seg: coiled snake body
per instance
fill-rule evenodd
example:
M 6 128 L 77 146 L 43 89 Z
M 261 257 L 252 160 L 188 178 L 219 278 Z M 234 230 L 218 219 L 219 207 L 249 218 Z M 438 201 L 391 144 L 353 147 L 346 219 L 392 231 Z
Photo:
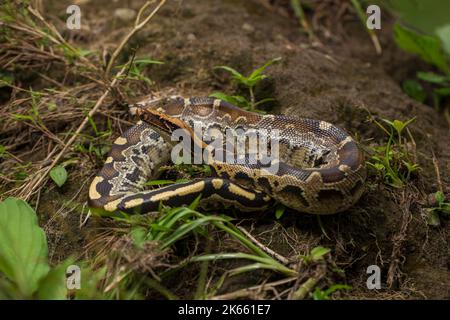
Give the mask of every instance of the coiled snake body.
M 130 107 L 130 112 L 140 117 L 139 122 L 114 141 L 111 151 L 103 167 L 91 184 L 89 191 L 89 207 L 110 211 L 123 211 L 129 213 L 144 213 L 156 210 L 161 202 L 170 206 L 189 204 L 201 194 L 201 204 L 220 203 L 237 207 L 244 211 L 260 210 L 270 205 L 274 200 L 298 211 L 316 214 L 330 214 L 346 210 L 358 200 L 363 192 L 366 175 L 363 155 L 356 143 L 345 131 L 325 121 L 277 115 L 262 115 L 246 111 L 220 100 L 211 98 L 171 98 L 143 101 Z M 269 173 L 261 162 L 249 162 L 248 154 L 244 154 L 240 161 L 210 160 L 209 164 L 216 176 L 161 187 L 153 190 L 143 190 L 147 181 L 157 176 L 159 167 L 168 162 L 173 148 L 170 136 L 176 129 L 182 129 L 190 134 L 193 144 L 204 150 L 207 145 L 198 137 L 193 129 L 198 124 L 204 129 L 212 129 L 222 132 L 230 128 L 236 132 L 254 130 L 261 136 L 265 134 L 269 139 L 276 130 L 278 135 L 279 155 L 276 172 Z

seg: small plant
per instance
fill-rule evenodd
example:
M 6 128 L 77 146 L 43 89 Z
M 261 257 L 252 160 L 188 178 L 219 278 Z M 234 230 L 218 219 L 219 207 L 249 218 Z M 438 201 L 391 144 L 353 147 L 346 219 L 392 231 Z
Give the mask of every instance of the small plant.
M 342 290 L 348 290 L 352 289 L 352 287 L 347 285 L 339 284 L 335 284 L 325 290 L 322 290 L 318 288 L 316 288 L 312 295 L 314 300 L 331 300 L 332 298 L 332 294 L 337 291 Z
M 162 279 L 176 271 L 181 270 L 188 265 L 195 262 L 204 264 L 213 261 L 227 259 L 247 260 L 252 262 L 243 266 L 228 270 L 219 278 L 209 293 L 200 290 L 202 294 L 196 293 L 197 297 L 205 297 L 216 294 L 224 282 L 226 278 L 247 272 L 258 270 L 271 270 L 289 277 L 295 276 L 297 272 L 274 259 L 262 250 L 243 234 L 240 229 L 231 223 L 232 218 L 225 215 L 205 215 L 196 210 L 200 200 L 200 196 L 187 207 L 176 207 L 172 208 L 161 206 L 160 210 L 161 216 L 153 220 L 149 220 L 143 216 L 134 216 L 121 213 L 113 219 L 130 224 L 129 232 L 137 246 L 142 247 L 147 243 L 157 243 L 159 250 L 165 250 L 174 246 L 177 242 L 190 236 L 209 238 L 212 229 L 219 230 L 226 233 L 240 243 L 250 253 L 238 252 L 222 252 L 192 256 L 183 261 L 173 268 L 167 269 L 157 275 Z M 175 295 L 152 280 L 151 283 L 147 282 L 151 287 L 167 297 L 175 297 Z
M 29 299 L 62 300 L 71 297 L 78 299 L 109 299 L 115 296 L 106 293 L 100 288 L 105 281 L 105 269 L 101 268 L 95 271 L 84 261 L 75 261 L 70 258 L 53 267 L 48 264 L 48 246 L 46 236 L 43 229 L 39 227 L 36 213 L 25 201 L 15 198 L 8 198 L 0 203 L 0 261 L 0 299 Z M 80 267 L 81 277 L 81 288 L 72 291 L 67 288 L 66 269 L 74 263 Z M 122 288 L 122 296 L 130 296 L 133 292 L 128 292 L 126 288 Z M 119 280 L 118 286 L 123 283 Z
M 49 173 L 52 180 L 60 187 L 66 182 L 68 174 L 67 171 L 64 166 L 60 165 L 59 165 L 55 167 Z
M 255 100 L 254 89 L 257 84 L 264 79 L 268 77 L 263 73 L 265 69 L 274 63 L 281 60 L 280 56 L 269 61 L 259 68 L 255 70 L 249 75 L 245 76 L 239 72 L 232 68 L 227 66 L 218 66 L 214 69 L 222 69 L 228 72 L 232 75 L 233 80 L 240 84 L 244 86 L 248 89 L 250 100 L 243 96 L 238 95 L 234 95 L 230 96 L 220 92 L 216 92 L 210 95 L 210 96 L 226 101 L 230 103 L 241 107 L 244 109 L 251 111 L 255 111 L 258 106 L 262 104 L 271 101 L 275 100 L 272 98 L 268 98 L 257 101 Z
M 434 194 L 434 199 L 436 203 L 435 207 L 425 209 L 427 214 L 426 213 L 427 223 L 430 225 L 435 226 L 439 226 L 440 225 L 440 221 L 439 214 L 445 214 L 450 215 L 450 203 L 446 202 L 446 200 L 444 194 L 440 191 L 439 191 Z
M 286 207 L 284 205 L 280 204 L 278 204 L 275 208 L 275 216 L 277 220 L 281 219 L 281 218 L 285 212 L 286 211 Z
M 440 191 L 439 191 L 435 193 L 435 201 L 436 199 L 437 206 L 430 209 L 432 211 L 439 213 L 443 213 L 450 214 L 450 203 L 444 201 L 446 200 L 444 194 Z
M 0 203 L 0 241 L 2 244 L 0 247 L 0 279 L 0 298 L 19 299 L 31 299 L 35 298 L 46 299 L 65 299 L 67 291 L 66 286 L 65 269 L 68 262 L 64 262 L 58 266 L 51 268 L 48 263 L 48 250 L 45 233 L 38 225 L 37 221 L 37 217 L 33 209 L 25 202 L 19 199 L 12 198 L 8 198 Z
M 319 261 L 323 259 L 325 255 L 329 253 L 331 250 L 327 248 L 320 246 L 314 248 L 310 251 L 309 255 L 300 255 L 299 257 L 307 264 L 311 264 L 311 263 Z
M 404 186 L 406 182 L 410 179 L 411 175 L 420 169 L 413 159 L 411 153 L 409 144 L 413 144 L 413 138 L 407 126 L 415 120 L 415 117 L 405 122 L 397 120 L 391 121 L 384 119 L 381 120 L 388 125 L 388 129 L 379 122 L 375 120 L 374 121 L 389 137 L 387 145 L 371 148 L 374 152 L 367 164 L 381 174 L 385 183 L 396 188 L 400 188 Z M 409 140 L 403 136 L 403 131 L 407 132 Z
M 433 87 L 432 96 L 435 106 L 439 107 L 443 98 L 450 96 L 450 69 L 449 67 L 450 55 L 445 51 L 441 41 L 437 36 L 433 36 L 420 34 L 410 29 L 405 28 L 397 24 L 394 29 L 395 33 L 395 39 L 399 47 L 411 53 L 417 54 L 421 59 L 437 68 L 440 73 L 419 71 L 416 74 L 417 79 L 408 79 L 403 82 L 403 90 L 412 98 L 420 102 L 424 102 L 428 94 L 418 80 L 431 84 Z
M 155 64 L 164 64 L 164 62 L 159 61 L 148 58 L 143 58 L 139 59 L 132 60 L 124 65 L 117 66 L 114 68 L 121 69 L 126 66 L 128 70 L 127 74 L 122 77 L 133 80 L 145 82 L 149 86 L 154 84 L 154 82 L 144 74 L 144 70 L 150 65 Z
M 89 124 L 94 132 L 94 135 L 84 134 L 80 134 L 80 137 L 82 137 L 82 141 L 76 145 L 74 149 L 79 152 L 87 154 L 94 155 L 97 159 L 101 160 L 110 150 L 110 143 L 108 137 L 110 137 L 113 133 L 111 120 L 109 118 L 107 121 L 107 128 L 103 131 L 99 130 L 97 126 L 92 117 L 87 115 Z

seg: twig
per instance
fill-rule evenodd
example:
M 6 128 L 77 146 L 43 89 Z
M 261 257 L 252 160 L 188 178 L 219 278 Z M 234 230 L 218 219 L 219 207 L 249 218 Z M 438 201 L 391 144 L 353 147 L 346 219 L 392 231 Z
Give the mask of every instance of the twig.
M 102 104 L 104 100 L 108 95 L 110 91 L 117 83 L 120 78 L 123 74 L 127 66 L 124 66 L 118 73 L 114 78 L 109 86 L 98 100 L 94 106 L 87 115 L 72 136 L 52 162 L 47 168 L 40 176 L 35 183 L 32 183 L 31 187 L 29 192 L 25 195 L 24 200 L 28 200 L 29 198 L 39 186 L 46 177 L 50 171 L 58 162 L 67 150 L 73 143 L 83 129 Z
M 133 29 L 127 34 L 120 44 L 113 53 L 110 59 L 106 68 L 105 73 L 107 75 L 109 74 L 115 61 L 124 47 L 128 42 L 132 36 L 145 26 L 158 11 L 161 7 L 165 4 L 166 0 L 161 0 L 159 4 L 155 8 L 142 22 L 140 22 L 142 14 L 154 1 L 148 1 L 143 5 L 139 11 L 135 21 Z
M 250 287 L 221 295 L 211 297 L 210 299 L 213 300 L 226 300 L 239 298 L 246 297 L 253 293 L 255 291 L 266 291 L 270 290 L 274 287 L 294 281 L 298 278 L 295 277 L 290 277 L 292 278 L 288 278 L 269 283 L 264 284 Z
M 351 0 L 352 3 L 364 27 L 368 33 L 375 48 L 377 54 L 381 56 L 382 50 L 382 48 L 378 38 L 374 30 L 367 28 L 366 23 L 366 18 L 367 18 L 362 9 L 361 5 L 358 0 Z
M 315 35 L 306 18 L 302 5 L 299 0 L 291 0 L 291 6 L 293 10 L 295 15 L 298 19 L 299 20 L 299 24 L 304 28 L 308 35 L 310 39 L 311 40 L 318 41 L 317 37 Z
M 432 159 L 436 174 L 437 182 L 438 184 L 438 188 L 441 193 L 443 193 L 443 186 L 440 173 L 439 164 L 434 152 L 433 148 L 432 151 Z
M 238 229 L 242 232 L 257 246 L 265 252 L 271 256 L 275 258 L 282 263 L 286 265 L 289 264 L 290 260 L 285 257 L 272 250 L 261 243 L 255 238 L 244 228 L 238 225 Z
M 80 60 L 81 60 L 87 65 L 93 69 L 98 69 L 91 62 L 86 57 L 82 56 L 79 55 L 77 49 L 75 48 L 66 41 L 54 26 L 46 21 L 42 16 L 39 11 L 30 6 L 28 6 L 28 10 L 44 24 L 48 29 L 52 31 L 56 38 L 48 34 L 42 34 L 42 30 L 36 29 L 34 30 L 39 32 L 45 37 L 47 37 L 54 42 L 54 43 L 59 44 L 64 46 L 77 55 Z

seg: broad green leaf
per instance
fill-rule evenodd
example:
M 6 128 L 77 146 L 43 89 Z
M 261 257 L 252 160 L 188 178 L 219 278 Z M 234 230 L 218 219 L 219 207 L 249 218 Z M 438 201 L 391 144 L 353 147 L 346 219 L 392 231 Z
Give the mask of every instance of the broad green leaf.
M 440 97 L 445 97 L 450 96 L 450 87 L 446 87 L 444 88 L 440 88 L 434 89 L 434 93 L 438 95 Z
M 448 22 L 448 23 L 436 29 L 435 32 L 441 40 L 442 41 L 443 47 L 447 54 L 450 55 L 450 22 Z
M 50 176 L 55 183 L 60 187 L 65 183 L 67 179 L 67 174 L 68 176 L 66 169 L 62 166 L 59 165 L 59 166 L 54 167 L 50 172 Z
M 420 83 L 414 80 L 405 80 L 402 86 L 403 90 L 407 95 L 415 100 L 420 102 L 424 102 L 427 96 L 425 91 Z
M 38 288 L 39 282 L 46 276 L 50 269 L 47 262 L 48 256 L 48 251 L 45 233 L 39 226 L 37 221 L 37 217 L 34 211 L 25 201 L 14 198 L 8 198 L 0 203 L 0 272 L 8 279 L 15 284 L 20 294 L 23 298 L 31 298 Z
M 442 48 L 440 40 L 434 36 L 422 35 L 396 24 L 394 28 L 396 42 L 401 48 L 409 52 L 417 54 L 425 61 L 434 65 L 447 74 L 449 70 L 447 58 Z
M 37 293 L 37 297 L 42 300 L 65 300 L 67 297 L 67 291 L 66 272 L 67 266 L 71 264 L 71 261 L 66 261 L 49 271 L 47 275 L 40 281 L 39 286 Z
M 382 5 L 395 12 L 395 15 L 400 17 L 402 21 L 418 29 L 431 34 L 440 26 L 446 25 L 449 21 L 450 3 L 449 1 L 435 0 L 417 1 L 411 0 L 374 0 L 373 3 Z
M 449 78 L 445 76 L 431 72 L 418 72 L 417 75 L 418 78 L 425 81 L 432 83 L 439 84 L 443 84 L 449 81 Z

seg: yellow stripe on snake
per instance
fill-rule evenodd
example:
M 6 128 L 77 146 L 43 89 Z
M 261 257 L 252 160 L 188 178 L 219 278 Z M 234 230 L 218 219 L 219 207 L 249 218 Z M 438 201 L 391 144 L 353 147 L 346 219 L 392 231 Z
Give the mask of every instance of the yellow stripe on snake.
M 110 212 L 119 211 L 142 214 L 157 210 L 161 202 L 170 206 L 189 204 L 201 194 L 201 205 L 221 203 L 226 206 L 231 205 L 245 211 L 263 210 L 276 201 L 297 211 L 315 214 L 331 214 L 343 211 L 354 205 L 364 191 L 366 172 L 363 154 L 352 137 L 343 130 L 325 121 L 279 115 L 262 115 L 246 111 L 220 100 L 211 98 L 188 98 L 173 97 L 155 100 L 147 100 L 130 106 L 130 112 L 140 118 L 139 122 L 114 141 L 111 151 L 98 175 L 93 179 L 89 191 L 89 204 L 91 208 L 100 209 Z M 194 126 L 199 124 L 203 130 L 213 129 L 223 133 L 229 128 L 236 132 L 253 130 L 259 134 L 264 131 L 269 139 L 276 130 L 279 149 L 276 172 L 271 172 L 260 162 L 249 162 L 249 154 L 244 154 L 240 161 L 228 161 L 209 158 L 209 164 L 215 176 L 166 186 L 151 190 L 144 190 L 146 182 L 157 177 L 161 166 L 170 162 L 172 147 L 171 135 L 177 128 L 188 132 L 194 146 L 203 150 L 209 146 L 195 133 Z

